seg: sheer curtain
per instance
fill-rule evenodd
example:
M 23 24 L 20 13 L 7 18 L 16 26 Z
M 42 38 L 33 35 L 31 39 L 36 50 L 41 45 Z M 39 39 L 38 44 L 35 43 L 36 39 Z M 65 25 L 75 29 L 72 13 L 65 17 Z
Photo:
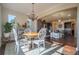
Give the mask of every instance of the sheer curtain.
M 33 31 L 36 32 L 37 32 L 37 20 L 34 20 L 33 23 Z
M 27 27 L 31 29 L 31 31 L 36 32 L 37 32 L 37 20 L 32 21 L 31 19 L 27 19 L 27 20 L 26 24 L 27 22 Z

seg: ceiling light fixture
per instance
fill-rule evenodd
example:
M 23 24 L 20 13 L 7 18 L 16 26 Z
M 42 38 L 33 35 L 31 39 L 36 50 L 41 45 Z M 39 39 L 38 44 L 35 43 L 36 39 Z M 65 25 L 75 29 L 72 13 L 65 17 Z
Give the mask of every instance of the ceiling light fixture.
M 29 18 L 29 19 L 33 20 L 33 21 L 37 19 L 38 15 L 36 18 L 35 9 L 35 3 L 32 3 L 32 14 L 28 16 Z

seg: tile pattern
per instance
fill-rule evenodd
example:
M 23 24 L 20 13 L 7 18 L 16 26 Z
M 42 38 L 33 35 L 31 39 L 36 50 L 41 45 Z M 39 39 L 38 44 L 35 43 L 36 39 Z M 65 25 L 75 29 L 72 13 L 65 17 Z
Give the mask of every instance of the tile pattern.
M 5 50 L 5 55 L 16 55 L 15 48 L 15 43 L 14 42 L 12 43 L 7 43 Z
M 58 44 L 56 45 L 56 44 L 52 44 L 51 46 L 50 43 L 48 43 L 46 44 L 46 48 L 44 49 L 44 48 L 40 48 L 41 49 L 40 55 L 61 55 L 63 48 L 62 48 L 63 46 L 62 45 L 58 45 Z M 13 43 L 9 43 L 6 45 L 6 48 L 5 48 L 5 55 L 16 55 L 16 52 L 15 52 L 15 43 L 14 42 Z M 37 48 L 36 49 L 34 49 L 28 52 L 23 53 L 22 49 L 20 49 L 20 55 L 38 55 L 39 53 L 35 53 L 38 52 L 38 49 Z M 59 51 L 59 52 L 56 51 Z M 59 52 L 61 52 L 59 53 Z

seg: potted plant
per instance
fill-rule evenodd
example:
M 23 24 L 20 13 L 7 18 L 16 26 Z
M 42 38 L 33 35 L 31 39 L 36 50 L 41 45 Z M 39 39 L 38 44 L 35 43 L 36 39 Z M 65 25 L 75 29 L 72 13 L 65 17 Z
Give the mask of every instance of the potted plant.
M 12 27 L 12 23 L 6 22 L 6 24 L 4 26 L 4 37 L 6 37 L 6 38 L 10 36 L 10 34 Z

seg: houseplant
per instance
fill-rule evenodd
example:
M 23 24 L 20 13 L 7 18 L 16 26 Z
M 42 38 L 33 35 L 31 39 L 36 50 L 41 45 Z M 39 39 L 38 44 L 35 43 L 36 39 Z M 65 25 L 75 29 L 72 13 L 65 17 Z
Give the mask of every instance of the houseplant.
M 6 38 L 10 36 L 10 34 L 12 27 L 12 23 L 6 22 L 4 26 L 4 37 L 6 37 Z

